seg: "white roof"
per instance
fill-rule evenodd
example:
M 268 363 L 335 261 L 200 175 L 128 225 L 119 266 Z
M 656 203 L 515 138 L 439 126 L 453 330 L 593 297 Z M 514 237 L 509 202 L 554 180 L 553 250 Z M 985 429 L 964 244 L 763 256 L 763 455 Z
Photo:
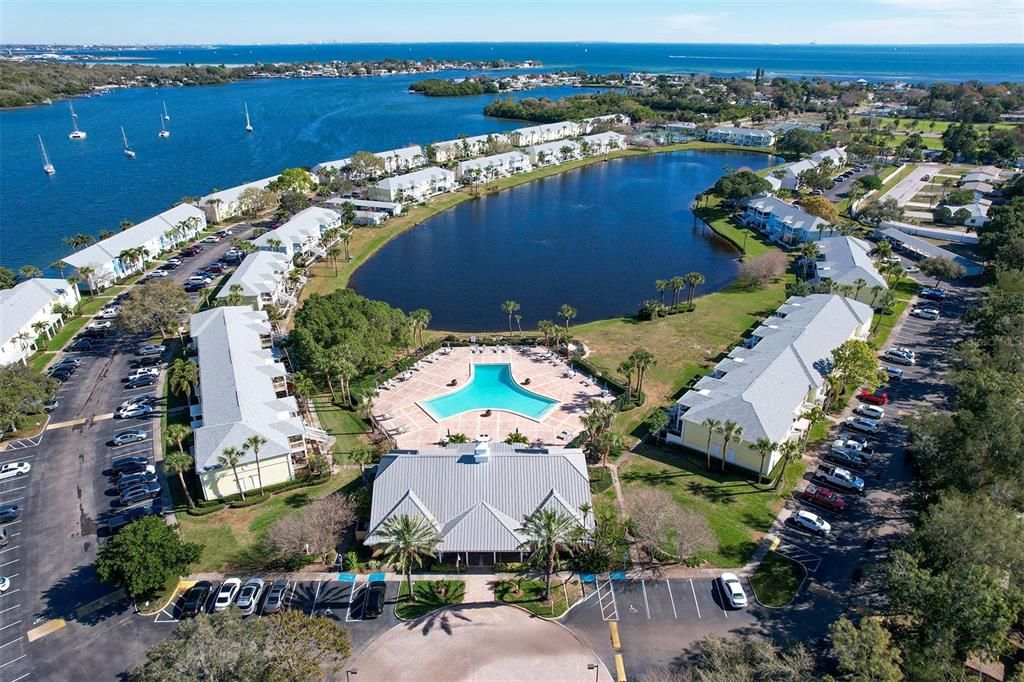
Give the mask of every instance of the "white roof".
M 457 166 L 459 174 L 469 169 L 485 169 L 491 166 L 498 166 L 513 165 L 519 163 L 523 163 L 529 160 L 527 156 L 519 151 L 512 151 L 495 155 L 462 161 Z
M 610 142 L 614 142 L 620 144 L 626 139 L 624 135 L 613 131 L 608 131 L 584 136 L 581 138 L 593 145 L 594 144 L 604 145 Z
M 471 146 L 487 143 L 491 139 L 497 142 L 508 142 L 507 135 L 500 133 L 491 133 L 483 135 L 469 136 L 464 139 L 449 140 L 433 143 L 433 147 L 438 148 L 438 147 L 447 149 L 451 147 L 458 149 L 462 147 L 464 142 Z
M 528 146 L 526 149 L 528 153 L 536 155 L 542 152 L 551 155 L 557 156 L 562 148 L 568 146 L 574 151 L 578 151 L 580 146 L 578 142 L 571 140 L 557 140 L 550 142 Z
M 63 260 L 70 265 L 77 268 L 108 263 L 118 258 L 123 251 L 142 246 L 154 240 L 159 240 L 166 231 L 191 218 L 201 221 L 202 226 L 206 224 L 205 215 L 199 208 L 189 204 L 180 204 L 172 208 L 99 242 L 67 256 Z
M 31 320 L 52 301 L 70 290 L 72 286 L 68 281 L 56 278 L 33 278 L 22 282 L 11 288 L 0 291 L 0 344 L 6 343 L 20 333 Z
M 831 148 L 812 153 L 809 158 L 814 162 L 815 166 L 821 163 L 826 159 L 830 160 L 837 166 L 843 165 L 847 157 L 844 148 Z
M 346 203 L 350 203 L 355 209 L 363 208 L 372 210 L 377 209 L 399 212 L 401 212 L 402 205 L 396 202 L 368 200 L 364 199 L 335 197 L 326 200 L 323 202 L 342 209 Z
M 425 155 L 423 149 L 418 145 L 408 146 L 408 147 L 374 153 L 374 156 L 384 159 L 397 157 L 402 159 L 411 160 L 418 156 L 425 159 Z
M 412 188 L 422 183 L 428 183 L 432 180 L 451 183 L 454 182 L 454 173 L 445 169 L 434 167 L 430 167 L 405 174 L 387 178 L 377 183 L 377 187 L 384 189 L 393 189 L 395 190 Z
M 376 534 L 386 519 L 404 514 L 424 518 L 442 535 L 439 551 L 517 551 L 526 538 L 519 532 L 525 517 L 539 509 L 553 507 L 589 528 L 593 527 L 592 515 L 582 516 L 579 505 L 591 502 L 588 471 L 582 449 L 549 450 L 520 448 L 498 443 L 460 445 L 416 451 L 394 451 L 383 456 L 376 473 L 367 545 L 378 544 L 382 539 Z M 473 451 L 484 446 L 487 461 L 479 461 Z
M 290 260 L 286 254 L 278 252 L 266 251 L 257 251 L 246 256 L 219 292 L 218 298 L 223 298 L 229 296 L 232 285 L 238 285 L 242 287 L 242 295 L 246 297 L 258 296 L 263 293 L 272 293 L 286 276 L 291 267 Z
M 746 135 L 756 137 L 772 137 L 775 135 L 771 131 L 753 128 L 746 128 L 731 126 L 715 126 L 709 132 L 730 135 Z
M 311 238 L 319 239 L 325 230 L 339 223 L 342 216 L 334 210 L 314 206 L 302 210 L 276 229 L 264 233 L 253 242 L 259 247 L 267 246 L 270 239 L 277 238 L 285 245 L 304 242 Z
M 261 459 L 290 454 L 289 436 L 303 435 L 303 426 L 294 397 L 277 398 L 273 377 L 285 377 L 285 367 L 275 360 L 269 348 L 263 348 L 262 336 L 271 334 L 271 328 L 266 312 L 253 310 L 247 306 L 233 307 L 218 307 L 193 315 L 191 319 L 191 335 L 199 353 L 202 426 L 194 432 L 194 448 L 197 472 L 218 467 L 218 457 L 226 446 L 241 447 L 245 439 L 254 434 L 262 435 L 268 441 L 260 450 Z M 255 460 L 252 451 L 246 451 L 240 462 L 250 462 Z
M 747 200 L 747 206 L 762 212 L 768 212 L 775 216 L 777 220 L 795 229 L 802 229 L 809 232 L 822 224 L 827 225 L 827 221 L 807 213 L 798 207 L 771 195 L 760 195 Z
M 579 127 L 578 124 L 571 121 L 562 121 L 553 123 L 530 126 L 513 130 L 510 134 L 531 135 L 536 133 L 543 134 L 553 132 L 564 136 L 574 134 Z
M 864 279 L 867 288 L 878 286 L 888 289 L 885 278 L 879 273 L 869 254 L 873 247 L 867 242 L 857 238 L 845 236 L 835 236 L 816 241 L 820 252 L 816 265 L 819 276 L 840 284 L 855 285 L 858 279 Z
M 815 294 L 804 297 L 791 297 L 752 333 L 761 340 L 751 348 L 737 346 L 715 367 L 721 378 L 705 376 L 677 401 L 689 409 L 681 416 L 685 421 L 700 424 L 709 416 L 723 421 L 731 420 L 743 427 L 743 440 L 751 443 L 762 436 L 779 443 L 787 436 L 810 390 L 822 387 L 832 351 L 870 323 L 873 311 L 867 305 L 838 295 Z
M 244 191 L 250 188 L 265 189 L 268 185 L 279 177 L 279 174 L 223 190 L 218 191 L 202 197 L 199 202 L 200 206 L 206 205 L 214 200 L 219 200 L 225 205 L 234 203 Z
M 974 203 L 967 204 L 960 206 L 947 205 L 946 207 L 953 213 L 955 213 L 961 209 L 967 210 L 970 213 L 972 218 L 978 218 L 987 217 L 987 206 L 976 202 Z

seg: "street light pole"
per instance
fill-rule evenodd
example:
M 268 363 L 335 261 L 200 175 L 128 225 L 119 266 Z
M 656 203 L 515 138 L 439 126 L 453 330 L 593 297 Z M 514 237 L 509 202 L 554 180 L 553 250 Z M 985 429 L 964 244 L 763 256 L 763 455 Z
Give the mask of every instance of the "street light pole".
M 589 663 L 588 666 L 588 670 L 595 670 L 595 682 L 598 682 L 599 676 L 599 665 L 595 663 Z
M 351 682 L 350 676 L 353 675 L 358 675 L 357 670 L 353 669 L 348 669 L 345 671 L 346 677 L 346 682 Z

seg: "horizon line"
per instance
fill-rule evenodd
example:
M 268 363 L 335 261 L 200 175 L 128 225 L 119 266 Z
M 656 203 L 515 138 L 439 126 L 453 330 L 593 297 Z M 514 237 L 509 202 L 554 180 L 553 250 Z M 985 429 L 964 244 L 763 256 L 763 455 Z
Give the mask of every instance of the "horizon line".
M 383 41 L 334 40 L 307 42 L 259 42 L 245 43 L 223 42 L 185 43 L 57 42 L 38 41 L 22 42 L 1 42 L 0 48 L 41 46 L 68 47 L 184 47 L 205 48 L 214 47 L 273 46 L 348 45 L 464 45 L 470 44 L 487 45 L 661 45 L 671 46 L 696 45 L 764 46 L 867 47 L 960 47 L 969 46 L 990 47 L 999 46 L 1024 48 L 1024 43 L 998 42 L 893 43 L 850 42 L 846 43 L 827 43 L 814 41 L 802 42 L 737 42 L 705 41 L 693 42 L 578 40 L 549 41 L 495 40 L 488 41 L 470 40 L 436 41 Z

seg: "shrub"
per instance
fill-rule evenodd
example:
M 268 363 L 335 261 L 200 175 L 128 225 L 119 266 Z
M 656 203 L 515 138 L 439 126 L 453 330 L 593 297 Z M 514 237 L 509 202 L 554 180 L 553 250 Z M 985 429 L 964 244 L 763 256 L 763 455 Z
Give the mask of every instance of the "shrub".
M 233 509 L 238 508 L 244 508 L 258 505 L 263 503 L 269 499 L 269 494 L 265 494 L 263 495 L 251 495 L 244 500 L 240 499 L 230 502 L 228 506 Z
M 494 571 L 497 573 L 518 573 L 522 572 L 526 569 L 527 565 L 521 562 L 506 562 L 508 563 L 499 562 L 494 564 Z
M 226 507 L 225 503 L 215 502 L 205 506 L 198 506 L 192 509 L 189 509 L 187 513 L 192 516 L 200 517 L 220 511 Z
M 358 570 L 359 560 L 358 554 L 354 551 L 349 551 L 344 554 L 343 559 L 344 566 L 346 570 Z
M 779 251 L 772 250 L 745 262 L 741 266 L 737 282 L 743 283 L 749 287 L 757 286 L 762 287 L 781 276 L 785 272 L 788 262 L 786 255 Z

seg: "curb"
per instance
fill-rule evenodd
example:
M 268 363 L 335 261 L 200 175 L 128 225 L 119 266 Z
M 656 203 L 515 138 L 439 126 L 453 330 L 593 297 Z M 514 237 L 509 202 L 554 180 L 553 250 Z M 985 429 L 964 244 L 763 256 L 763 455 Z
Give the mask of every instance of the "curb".
M 794 602 L 805 584 L 808 580 L 809 576 L 807 569 L 801 563 L 787 557 L 784 558 L 798 565 L 803 572 L 803 577 L 795 590 L 791 599 L 784 604 L 779 606 L 773 606 L 763 603 L 757 595 L 751 576 L 746 576 L 747 581 L 751 589 L 752 594 L 759 605 L 767 609 L 779 610 L 787 608 Z
M 153 611 L 142 611 L 138 604 L 133 601 L 136 611 L 136 615 L 147 617 L 156 615 L 162 611 L 175 601 L 183 589 L 187 589 L 193 586 L 196 581 L 186 580 L 180 580 L 165 603 L 157 609 Z

